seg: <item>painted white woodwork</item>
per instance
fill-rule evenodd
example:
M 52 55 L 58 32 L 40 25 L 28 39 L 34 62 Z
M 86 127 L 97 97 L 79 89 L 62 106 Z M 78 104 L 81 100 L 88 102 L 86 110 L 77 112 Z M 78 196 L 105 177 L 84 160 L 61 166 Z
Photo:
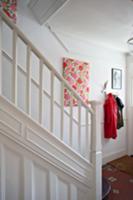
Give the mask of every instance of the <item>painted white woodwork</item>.
M 101 125 L 100 121 L 101 115 L 101 107 L 99 105 L 100 103 L 94 101 L 93 103 L 92 101 L 92 106 L 94 113 L 94 115 L 92 117 L 92 131 L 91 148 L 92 152 L 91 157 L 94 168 L 93 169 L 93 176 L 94 184 L 93 188 L 95 192 L 92 193 L 96 196 L 93 196 L 94 199 L 100 199 L 102 195 L 102 182 L 101 184 L 102 178 L 101 180 L 102 174 L 102 167 L 101 169 L 102 163 L 102 155 L 101 136 Z
M 69 85 L 63 78 L 48 62 L 44 57 L 13 23 L 9 20 L 6 16 L 2 15 L 3 17 L 2 29 L 5 33 L 9 32 L 9 43 L 7 46 L 5 37 L 2 33 L 3 48 L 2 49 L 2 95 L 12 102 L 18 107 L 28 114 L 34 120 L 42 125 L 50 131 L 54 136 L 58 138 L 71 147 L 77 152 L 84 157 L 89 158 L 90 151 L 86 144 L 86 139 L 88 136 L 85 132 L 86 130 L 80 126 L 84 125 L 91 124 L 88 118 L 81 117 L 86 110 L 92 115 L 91 109 L 84 103 L 80 97 Z M 72 108 L 72 104 L 69 108 L 64 106 L 64 89 L 62 88 L 67 88 L 70 92 L 73 97 L 77 99 L 78 103 L 77 107 Z M 13 54 L 11 57 L 10 52 L 12 49 Z M 20 53 L 24 52 L 22 59 Z M 86 153 L 89 156 L 85 156 Z M 87 129 L 89 135 L 89 130 Z
M 16 56 L 17 50 L 17 33 L 14 29 L 13 31 L 13 40 L 12 38 L 13 42 L 13 51 L 12 49 L 13 55 L 13 64 L 12 62 L 13 66 L 13 78 L 12 76 L 13 82 L 13 100 L 14 104 L 17 104 L 17 59 L 16 61 L 17 57 L 17 54 Z
M 1 67 L 2 73 L 2 94 L 11 101 L 13 101 L 13 68 L 12 61 L 5 55 L 7 54 L 3 54 L 2 57 L 2 69 Z
M 53 134 L 53 125 L 54 115 L 53 117 L 54 113 L 54 77 L 55 79 L 54 73 L 55 72 L 51 71 L 51 92 L 50 105 L 50 130 Z
M 79 175 L 81 181 L 86 177 L 86 182 L 87 180 L 89 178 L 85 176 L 85 171 L 83 170 L 87 170 L 86 173 L 91 169 L 92 165 L 92 164 L 77 153 L 72 150 L 73 149 L 63 143 L 58 139 L 54 137 L 51 134 L 48 130 L 41 127 L 38 123 L 31 119 L 27 115 L 17 108 L 3 97 L 0 97 L 0 125 L 1 131 L 3 126 L 4 133 L 6 136 L 11 138 L 21 144 L 22 143 L 26 148 L 26 146 L 32 149 L 36 148 L 36 152 L 40 153 L 43 158 L 48 158 L 49 162 L 50 162 L 50 158 L 47 156 L 51 155 L 52 163 L 56 165 L 57 163 L 61 162 L 61 166 L 62 165 L 67 162 L 67 169 L 64 165 L 66 171 L 66 173 L 70 166 L 71 170 L 68 172 L 71 173 L 77 173 L 75 174 L 78 178 Z M 7 126 L 4 128 L 5 124 Z M 81 176 L 82 174 L 83 178 L 80 177 Z
M 73 102 L 73 97 L 71 93 L 70 107 L 70 134 L 69 141 L 72 146 L 72 142 L 73 128 L 73 104 L 72 106 Z
M 1 171 L 2 176 L 1 181 L 3 185 L 0 187 L 5 188 L 1 195 L 6 195 L 7 199 L 32 199 L 34 200 L 43 198 L 49 200 L 50 198 L 54 200 L 55 194 L 56 192 L 56 199 L 58 200 L 63 196 L 66 200 L 73 199 L 77 200 L 83 197 L 83 199 L 87 200 L 87 198 L 100 200 L 100 192 L 101 187 L 100 182 L 101 176 L 101 165 L 102 161 L 100 147 L 100 141 L 98 141 L 99 145 L 98 149 L 95 145 L 95 142 L 93 142 L 94 145 L 92 151 L 92 164 L 75 152 L 70 148 L 57 139 L 52 136 L 49 132 L 31 119 L 26 114 L 19 110 L 12 104 L 8 102 L 4 97 L 0 97 L 0 144 L 5 147 L 0 151 L 5 152 L 0 154 L 0 170 L 7 170 L 5 172 Z M 96 138 L 99 139 L 100 131 L 96 122 L 98 119 L 94 117 L 93 127 L 92 130 L 94 131 L 96 125 L 97 127 L 97 135 L 92 139 Z M 10 182 L 13 178 L 14 174 L 18 173 L 17 177 L 15 178 L 13 188 L 10 188 Z M 1 163 L 5 162 L 5 153 L 6 151 L 7 169 L 5 168 L 5 164 L 1 164 Z M 6 172 L 11 175 L 6 180 L 5 175 Z M 56 171 L 53 177 L 51 177 L 55 169 Z M 97 111 L 98 113 L 98 105 L 96 105 Z M 58 171 L 60 175 L 56 177 Z M 5 200 L 4 197 L 1 197 L 2 200 Z M 34 156 L 36 159 L 31 160 Z M 45 163 L 40 166 L 41 162 Z M 5 181 L 7 181 L 6 187 L 5 185 Z M 11 191 L 15 191 L 13 195 Z M 78 191 L 81 187 L 81 192 Z M 20 195 L 23 193 L 24 197 Z M 52 179 L 51 184 L 49 181 Z M 12 165 L 9 165 L 11 161 Z M 48 178 L 50 175 L 50 180 Z M 53 191 L 51 195 L 51 190 Z M 53 181 L 54 178 L 55 184 Z M 97 194 L 97 197 L 94 195 Z
M 63 140 L 63 136 L 64 124 L 64 107 L 63 109 L 64 101 L 64 84 L 62 81 L 61 95 L 61 140 Z
M 26 98 L 27 100 L 27 91 L 26 91 L 28 87 L 27 86 L 27 75 L 24 73 L 23 72 L 21 69 L 21 68 L 18 67 L 17 74 L 17 106 L 25 112 L 27 112 L 26 107 L 27 107 L 27 103 Z
M 1 133 L 1 129 L 0 132 L 0 188 L 1 192 L 0 193 L 0 199 L 3 200 L 63 200 L 61 199 L 69 200 L 79 200 L 81 196 L 81 192 L 84 200 L 91 199 L 91 188 L 81 183 L 75 179 L 75 177 L 70 174 L 63 173 L 62 171 L 56 168 L 50 163 L 44 159 L 40 158 L 34 153 L 18 144 Z M 80 189 L 80 194 L 79 192 Z
M 31 9 L 33 13 L 41 25 L 42 24 L 46 23 L 46 21 L 58 12 L 61 7 L 69 0 L 44 0 L 46 1 L 41 0 L 35 1 L 37 0 L 30 0 L 29 6 Z
M 74 152 L 67 146 L 63 144 L 57 139 L 55 138 L 43 128 L 32 120 L 25 114 L 20 111 L 2 97 L 0 97 L 0 151 L 1 189 L 2 189 L 1 198 L 2 200 L 15 199 L 19 200 L 22 199 L 35 199 L 44 199 L 48 200 L 51 199 L 55 200 L 55 195 L 57 200 L 63 197 L 67 200 L 72 199 L 78 199 L 78 194 L 77 192 L 79 188 L 85 192 L 84 199 L 88 200 L 87 197 L 92 195 L 93 179 L 93 165 Z
M 39 77 L 39 82 L 40 86 L 39 93 L 39 121 L 41 125 L 42 123 L 42 107 L 43 93 L 43 62 L 44 61 L 40 60 L 40 64 Z
M 1 12 L 2 19 L 13 33 L 12 42 L 12 56 L 8 54 L 8 47 L 4 38 L 3 41 L 7 49 L 2 48 L 1 51 L 3 63 L 2 64 L 2 78 L 1 82 L 2 88 L 2 93 L 0 96 L 0 139 L 2 147 L 2 167 L 4 164 L 4 177 L 1 182 L 3 190 L 1 196 L 1 200 L 34 199 L 53 199 L 54 197 L 58 200 L 64 199 L 66 200 L 73 199 L 82 199 L 86 200 L 89 198 L 99 200 L 101 199 L 101 160 L 101 145 L 100 112 L 98 103 L 94 102 L 89 106 L 84 103 L 80 97 L 69 85 L 64 79 L 53 67 L 16 26 Z M 77 100 L 79 106 L 73 107 L 72 104 L 67 107 L 64 106 L 64 88 L 68 89 L 73 97 Z M 19 53 L 17 49 L 26 50 L 24 62 L 20 59 L 18 64 Z M 18 175 L 14 180 L 14 185 L 10 187 L 15 171 Z M 55 180 L 55 186 L 51 185 L 50 179 Z M 32 158 L 27 156 L 32 155 L 37 156 L 37 160 Z M 50 82 L 50 87 L 46 84 L 47 80 Z M 10 171 L 10 161 L 13 160 Z M 22 152 L 18 150 L 18 146 L 21 148 Z M 51 189 L 55 195 L 50 194 Z M 48 73 L 49 79 L 45 79 Z M 44 164 L 40 165 L 41 159 Z M 24 177 L 25 173 L 29 177 Z M 79 189 L 77 184 L 81 185 Z M 27 167 L 31 168 L 26 171 Z M 26 64 L 26 66 L 20 66 Z M 4 178 L 4 183 L 2 182 Z M 2 28 L 3 31 L 3 23 Z
M 27 68 L 26 70 L 27 62 L 26 64 L 27 60 L 26 62 L 27 49 L 27 46 L 24 42 L 20 37 L 17 37 L 17 62 L 19 67 L 21 67 L 26 73 Z
M 2 35 L 2 48 L 7 55 L 9 55 L 10 58 L 13 58 L 13 31 L 12 29 L 8 24 L 3 21 L 2 22 L 2 33 L 1 31 Z
M 33 82 L 31 82 L 31 95 L 30 93 L 31 97 L 30 100 L 31 98 L 31 117 L 37 121 L 39 121 L 39 89 L 37 85 Z

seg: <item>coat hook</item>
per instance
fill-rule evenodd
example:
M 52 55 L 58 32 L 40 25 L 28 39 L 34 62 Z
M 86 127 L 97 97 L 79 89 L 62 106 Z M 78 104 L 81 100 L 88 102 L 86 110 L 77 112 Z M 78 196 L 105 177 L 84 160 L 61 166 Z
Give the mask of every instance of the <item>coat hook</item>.
M 104 93 L 105 94 L 107 89 L 108 81 L 109 80 L 105 81 L 105 82 L 101 91 L 101 93 Z

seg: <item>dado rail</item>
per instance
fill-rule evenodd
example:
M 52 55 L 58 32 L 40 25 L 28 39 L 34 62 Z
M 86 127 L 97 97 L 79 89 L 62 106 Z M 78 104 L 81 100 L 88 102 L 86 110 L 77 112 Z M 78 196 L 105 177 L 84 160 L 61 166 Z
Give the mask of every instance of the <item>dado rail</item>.
M 101 200 L 101 148 L 100 105 L 96 102 L 91 102 L 89 106 L 85 104 L 77 93 L 69 85 L 64 79 L 44 57 L 19 29 L 16 25 L 14 25 L 1 11 L 0 16 L 0 199 L 3 200 L 39 200 L 43 199 L 50 200 Z M 69 106 L 64 106 L 64 88 L 67 88 L 72 98 Z M 74 97 L 77 101 L 77 106 L 71 105 Z

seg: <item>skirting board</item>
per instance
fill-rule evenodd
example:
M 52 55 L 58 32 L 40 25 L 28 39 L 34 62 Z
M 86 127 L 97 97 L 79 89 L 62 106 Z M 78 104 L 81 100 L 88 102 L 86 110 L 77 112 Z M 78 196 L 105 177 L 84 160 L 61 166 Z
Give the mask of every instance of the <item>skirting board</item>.
M 103 157 L 102 161 L 103 165 L 104 165 L 109 162 L 116 159 L 121 157 L 125 155 L 127 155 L 127 150 L 121 150 L 121 151 L 107 155 Z

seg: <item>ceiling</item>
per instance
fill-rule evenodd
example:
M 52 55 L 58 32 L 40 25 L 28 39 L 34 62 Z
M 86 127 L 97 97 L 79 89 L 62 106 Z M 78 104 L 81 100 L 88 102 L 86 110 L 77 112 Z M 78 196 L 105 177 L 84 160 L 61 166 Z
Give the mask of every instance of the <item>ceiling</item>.
M 131 35 L 133 35 L 133 0 L 69 0 L 67 4 L 61 9 L 48 21 L 54 30 L 64 33 L 67 33 L 77 38 L 83 39 L 89 41 L 102 45 L 115 48 L 123 51 L 127 51 L 127 41 Z

